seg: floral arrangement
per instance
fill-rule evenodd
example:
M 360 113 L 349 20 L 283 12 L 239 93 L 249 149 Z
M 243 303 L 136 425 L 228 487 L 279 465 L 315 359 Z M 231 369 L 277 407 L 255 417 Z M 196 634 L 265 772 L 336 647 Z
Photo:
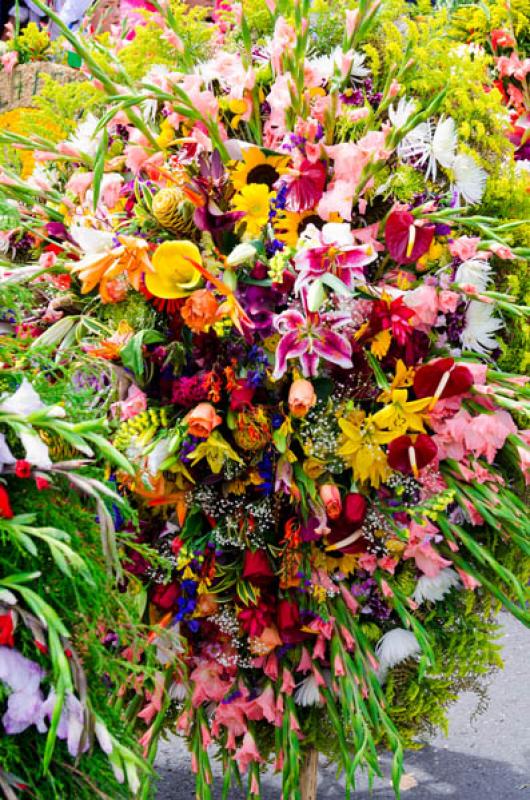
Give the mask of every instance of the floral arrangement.
M 529 379 L 498 367 L 505 327 L 528 316 L 528 306 L 498 285 L 506 269 L 524 270 L 529 256 L 527 219 L 495 210 L 515 149 L 501 131 L 506 120 L 502 94 L 491 82 L 491 60 L 430 36 L 447 22 L 446 10 L 425 21 L 402 3 L 361 3 L 341 12 L 340 37 L 332 49 L 312 47 L 318 25 L 307 3 L 282 2 L 265 10 L 270 37 L 224 8 L 216 47 L 203 60 L 182 45 L 182 20 L 161 5 L 155 21 L 159 46 L 171 45 L 161 65 L 127 71 L 127 53 L 146 47 L 149 24 L 132 41 L 121 34 L 91 43 L 63 30 L 104 97 L 62 141 L 5 131 L 0 141 L 32 154 L 37 166 L 28 178 L 5 168 L 1 176 L 4 260 L 24 296 L 15 343 L 23 334 L 73 376 L 81 363 L 94 392 L 90 409 L 107 414 L 113 438 L 106 451 L 118 493 L 138 510 L 138 525 L 113 553 L 126 573 L 128 598 L 143 584 L 146 626 L 130 666 L 143 671 L 146 645 L 156 635 L 158 670 L 151 685 L 135 685 L 132 707 L 147 762 L 153 761 L 158 734 L 170 724 L 188 739 L 199 798 L 211 798 L 210 744 L 216 745 L 223 763 L 225 793 L 246 774 L 248 798 L 260 797 L 260 770 L 271 761 L 282 776 L 284 798 L 299 798 L 302 759 L 312 748 L 328 754 L 344 773 L 347 794 L 352 794 L 358 769 L 379 775 L 378 747 L 393 751 L 392 782 L 398 796 L 405 747 L 422 728 L 443 722 L 444 709 L 456 694 L 498 664 L 492 615 L 500 603 L 528 625 L 529 532 L 523 492 L 530 477 Z M 448 58 L 453 81 L 466 57 L 475 64 L 461 97 L 478 105 L 481 127 L 448 112 L 459 102 L 435 82 L 445 66 L 434 62 L 431 86 L 415 56 L 429 42 L 434 58 Z

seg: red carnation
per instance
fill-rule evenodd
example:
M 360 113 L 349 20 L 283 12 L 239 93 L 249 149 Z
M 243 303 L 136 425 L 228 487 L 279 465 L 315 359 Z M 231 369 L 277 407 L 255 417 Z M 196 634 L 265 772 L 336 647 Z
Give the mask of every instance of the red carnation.
M 385 241 L 389 254 L 397 264 L 410 264 L 415 262 L 429 250 L 434 234 L 435 226 L 414 218 L 410 212 L 405 210 L 393 210 L 388 217 L 385 228 Z
M 258 550 L 254 552 L 248 550 L 245 553 L 242 577 L 252 583 L 257 585 L 269 583 L 274 576 L 267 554 L 265 550 Z
M 26 479 L 30 477 L 32 468 L 30 463 L 25 460 L 16 460 L 15 473 L 18 478 Z
M 443 358 L 421 367 L 416 371 L 414 382 L 414 391 L 417 398 L 432 397 L 443 399 L 464 394 L 473 386 L 473 376 L 470 370 L 464 365 L 456 365 L 453 358 Z
M 13 647 L 15 643 L 13 635 L 14 631 L 13 619 L 10 611 L 9 613 L 0 615 L 0 645 L 4 646 Z
M 388 462 L 391 468 L 399 471 L 405 474 L 416 474 L 436 457 L 437 453 L 437 447 L 433 439 L 426 434 L 419 434 L 414 437 L 406 435 L 398 437 L 391 442 L 388 447 Z
M 9 496 L 4 486 L 0 485 L 0 517 L 8 519 L 11 519 L 14 515 L 12 510 L 10 504 Z

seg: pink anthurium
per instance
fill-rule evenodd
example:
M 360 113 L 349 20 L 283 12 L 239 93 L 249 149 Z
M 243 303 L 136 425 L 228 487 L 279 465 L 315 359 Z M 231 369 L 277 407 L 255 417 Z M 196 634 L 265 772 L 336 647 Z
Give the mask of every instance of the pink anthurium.
M 388 217 L 385 228 L 385 241 L 389 254 L 397 264 L 410 264 L 415 262 L 429 250 L 434 234 L 435 226 L 422 219 L 417 219 L 407 210 L 398 208 L 392 211 Z

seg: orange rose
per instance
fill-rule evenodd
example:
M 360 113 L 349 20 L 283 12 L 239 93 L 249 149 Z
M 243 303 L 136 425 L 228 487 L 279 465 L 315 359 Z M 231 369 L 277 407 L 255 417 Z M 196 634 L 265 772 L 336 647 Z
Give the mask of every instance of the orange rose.
M 206 289 L 201 289 L 196 291 L 188 297 L 181 310 L 181 315 L 188 327 L 193 331 L 199 333 L 208 330 L 215 320 L 218 308 L 218 303 L 210 291 Z
M 199 438 L 208 438 L 214 428 L 221 424 L 222 418 L 216 412 L 215 408 L 209 403 L 204 402 L 199 404 L 187 414 L 184 420 L 188 425 L 188 430 L 190 434 Z
M 291 414 L 297 418 L 303 418 L 315 404 L 317 399 L 312 383 L 305 379 L 297 379 L 292 384 L 289 391 L 288 399 L 288 403 Z
M 342 509 L 342 503 L 339 488 L 333 484 L 325 484 L 320 486 L 319 493 L 326 510 L 327 516 L 331 519 L 336 519 L 340 516 Z

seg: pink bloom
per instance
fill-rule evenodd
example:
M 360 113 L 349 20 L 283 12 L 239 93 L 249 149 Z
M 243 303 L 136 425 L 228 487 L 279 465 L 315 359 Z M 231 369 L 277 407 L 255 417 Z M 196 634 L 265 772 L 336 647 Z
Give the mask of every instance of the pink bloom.
M 212 732 L 215 737 L 219 737 L 221 725 L 224 726 L 227 730 L 231 739 L 235 744 L 235 737 L 241 736 L 245 734 L 247 730 L 247 724 L 245 720 L 246 701 L 238 698 L 232 701 L 224 703 L 220 703 L 216 708 L 212 728 Z
M 478 246 L 481 240 L 480 237 L 476 237 L 462 236 L 449 243 L 449 250 L 452 256 L 460 258 L 461 261 L 465 261 L 474 258 L 478 251 Z
M 246 710 L 247 718 L 253 721 L 258 721 L 265 718 L 269 723 L 273 724 L 276 716 L 276 706 L 273 686 L 269 684 L 259 696 L 253 700 L 247 703 Z
M 359 566 L 370 574 L 374 573 L 377 567 L 377 558 L 374 554 L 364 553 L 358 559 Z
M 279 16 L 276 21 L 271 46 L 271 59 L 274 72 L 278 75 L 281 71 L 282 65 L 282 58 L 284 54 L 289 55 L 295 46 L 297 37 L 295 29 L 287 22 L 283 16 Z
M 358 612 L 360 607 L 358 602 L 347 588 L 341 582 L 340 587 L 341 594 L 348 608 L 352 614 L 356 615 Z
M 389 585 L 386 580 L 382 579 L 381 582 L 381 589 L 384 597 L 389 598 L 394 596 L 394 592 L 393 591 Z
M 377 259 L 377 252 L 371 243 L 357 244 L 349 225 L 338 223 L 327 223 L 320 231 L 316 231 L 310 238 L 308 233 L 308 245 L 300 250 L 295 259 L 295 267 L 300 273 L 295 284 L 296 291 L 311 283 L 316 279 L 328 273 L 335 274 L 349 288 L 353 288 L 358 281 L 364 277 L 364 267 Z
M 10 75 L 13 71 L 18 62 L 18 52 L 13 50 L 8 52 L 1 56 L 0 60 L 5 70 L 6 74 Z
M 442 557 L 434 548 L 431 543 L 438 532 L 437 528 L 429 522 L 422 526 L 415 522 L 410 523 L 410 531 L 409 542 L 403 554 L 404 559 L 414 558 L 417 566 L 419 570 L 429 577 L 436 577 L 443 567 L 451 566 L 452 562 Z
M 262 763 L 263 760 L 257 749 L 255 741 L 251 733 L 247 731 L 244 735 L 242 745 L 235 753 L 234 758 L 237 762 L 241 772 L 245 773 L 248 767 L 252 763 Z
M 55 265 L 57 261 L 57 257 L 55 253 L 51 252 L 42 253 L 39 259 L 39 264 L 41 268 L 46 269 L 50 269 Z
M 283 671 L 282 680 L 282 685 L 280 691 L 290 696 L 293 692 L 295 688 L 296 684 L 292 674 L 288 669 L 284 667 Z
M 335 656 L 333 669 L 335 677 L 340 677 L 346 675 L 346 671 L 342 660 L 338 654 Z
M 392 575 L 394 575 L 397 564 L 397 560 L 389 556 L 384 556 L 378 560 L 378 566 Z
M 296 669 L 297 673 L 298 672 L 306 673 L 312 670 L 312 660 L 307 650 L 304 646 L 302 649 L 302 653 L 300 661 Z
M 351 38 L 356 28 L 359 16 L 359 9 L 352 10 L 348 8 L 345 13 L 346 34 L 348 39 Z
M 112 409 L 113 413 L 119 412 L 120 420 L 124 421 L 129 419 L 146 410 L 147 406 L 147 398 L 144 392 L 138 388 L 134 383 L 129 388 L 126 400 L 113 404 Z
M 530 430 L 518 432 L 521 439 L 522 439 L 526 446 L 518 446 L 517 449 L 521 464 L 521 470 L 524 476 L 526 485 L 530 485 Z
M 66 189 L 83 200 L 88 189 L 92 186 L 94 178 L 93 172 L 75 172 L 66 185 Z
M 497 242 L 494 242 L 489 245 L 489 250 L 493 253 L 499 258 L 503 260 L 511 260 L 516 257 L 509 247 Z
M 449 290 L 441 290 L 438 297 L 439 305 L 439 309 L 441 313 L 453 313 L 455 312 L 460 300 L 460 296 L 456 292 Z
M 404 302 L 408 307 L 413 309 L 420 323 L 428 327 L 432 327 L 437 318 L 439 311 L 438 293 L 434 286 L 424 283 L 412 291 L 408 292 L 404 295 Z
M 461 569 L 456 567 L 458 574 L 459 574 L 465 588 L 469 590 L 473 590 L 481 585 L 479 581 Z
M 223 671 L 223 667 L 218 663 L 211 661 L 203 661 L 194 669 L 190 675 L 190 680 L 194 686 L 192 698 L 192 703 L 196 707 L 205 702 L 213 701 L 218 703 L 224 698 L 226 694 L 232 686 L 233 680 L 225 680 L 221 678 Z

